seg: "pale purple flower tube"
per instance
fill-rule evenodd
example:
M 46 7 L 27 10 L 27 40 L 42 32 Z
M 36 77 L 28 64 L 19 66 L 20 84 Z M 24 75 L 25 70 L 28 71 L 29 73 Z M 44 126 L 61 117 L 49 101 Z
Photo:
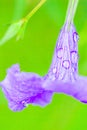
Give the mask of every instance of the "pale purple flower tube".
M 75 30 L 74 25 L 71 24 L 70 27 L 70 31 L 69 29 L 68 33 L 66 29 L 67 25 L 66 23 L 65 25 L 61 31 L 56 46 L 54 53 L 53 60 L 50 68 L 48 72 L 44 77 L 40 77 L 39 75 L 33 73 L 21 72 L 20 71 L 19 65 L 14 65 L 9 69 L 8 69 L 6 78 L 1 82 L 2 89 L 8 100 L 10 109 L 14 111 L 19 111 L 23 109 L 29 104 L 44 106 L 51 102 L 52 97 L 53 93 L 57 92 L 58 93 L 62 93 L 67 94 L 72 96 L 78 100 L 82 102 L 87 103 L 87 86 L 86 88 L 87 78 L 85 77 L 80 77 L 78 74 L 78 49 L 77 45 L 78 39 L 78 35 Z
M 78 38 L 79 38 L 77 33 L 73 24 L 70 25 L 70 28 L 67 32 L 67 24 L 66 24 L 61 31 L 60 34 L 59 38 L 57 42 L 54 54 L 52 63 L 48 73 L 46 77 L 48 79 L 52 82 L 51 83 L 48 87 L 45 87 L 49 89 L 47 90 L 52 90 L 54 92 L 67 94 L 72 96 L 78 100 L 84 103 L 87 103 L 87 86 L 86 88 L 87 81 L 87 77 L 83 77 L 78 75 L 78 44 Z

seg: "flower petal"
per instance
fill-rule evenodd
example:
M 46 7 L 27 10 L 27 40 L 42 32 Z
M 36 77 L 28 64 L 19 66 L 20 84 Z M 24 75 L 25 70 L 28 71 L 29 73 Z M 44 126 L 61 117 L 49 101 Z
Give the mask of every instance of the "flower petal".
M 6 99 L 7 97 L 9 103 L 9 107 L 14 111 L 21 110 L 26 107 L 26 105 L 31 103 L 35 105 L 45 106 L 47 104 L 51 101 L 52 93 L 52 91 L 46 90 L 42 87 L 44 82 L 43 78 L 36 74 L 32 73 L 20 72 L 20 69 L 18 65 L 15 65 L 13 66 L 9 69 L 6 77 L 5 80 L 1 82 L 2 89 L 6 96 Z

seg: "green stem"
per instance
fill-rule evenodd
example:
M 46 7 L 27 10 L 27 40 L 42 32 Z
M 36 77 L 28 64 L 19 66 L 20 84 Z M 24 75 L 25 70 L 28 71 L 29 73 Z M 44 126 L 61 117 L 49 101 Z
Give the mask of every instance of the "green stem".
M 25 18 L 27 21 L 35 14 L 33 13 L 37 13 L 35 12 L 48 0 L 41 0 L 37 6 L 30 12 L 29 13 Z
M 65 22 L 66 23 L 68 24 L 68 27 L 70 27 L 70 24 L 74 22 L 73 21 L 75 14 L 76 10 L 79 0 L 69 0 L 69 3 L 66 17 Z

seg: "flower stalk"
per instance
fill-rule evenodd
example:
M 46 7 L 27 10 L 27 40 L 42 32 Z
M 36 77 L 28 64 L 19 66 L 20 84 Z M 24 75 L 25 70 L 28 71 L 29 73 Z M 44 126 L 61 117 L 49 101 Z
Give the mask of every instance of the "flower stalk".
M 25 18 L 27 20 L 29 20 L 36 12 L 47 0 L 41 0 L 35 8 L 30 12 L 29 13 Z
M 66 16 L 65 21 L 66 24 L 67 22 L 68 28 L 69 29 L 71 23 L 73 23 L 74 18 L 77 7 L 79 0 L 69 0 L 69 3 Z

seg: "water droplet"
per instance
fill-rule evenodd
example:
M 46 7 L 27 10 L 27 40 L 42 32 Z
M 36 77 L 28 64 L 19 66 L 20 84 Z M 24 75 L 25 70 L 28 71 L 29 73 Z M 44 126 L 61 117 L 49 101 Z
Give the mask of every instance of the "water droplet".
M 64 60 L 62 64 L 62 65 L 65 69 L 69 69 L 70 65 L 70 64 L 69 60 Z
M 77 63 L 78 61 L 78 56 L 77 51 L 71 51 L 71 62 L 73 63 Z
M 60 60 L 62 58 L 63 54 L 63 48 L 61 48 L 57 50 L 57 56 Z
M 30 105 L 26 103 L 25 105 L 24 103 L 25 107 L 28 107 Z
M 22 101 L 22 105 L 23 103 L 24 107 L 28 107 L 28 105 L 30 104 L 26 103 L 26 101 Z
M 73 38 L 74 42 L 78 42 L 79 38 L 78 34 L 76 33 L 78 32 L 74 32 L 73 34 Z

